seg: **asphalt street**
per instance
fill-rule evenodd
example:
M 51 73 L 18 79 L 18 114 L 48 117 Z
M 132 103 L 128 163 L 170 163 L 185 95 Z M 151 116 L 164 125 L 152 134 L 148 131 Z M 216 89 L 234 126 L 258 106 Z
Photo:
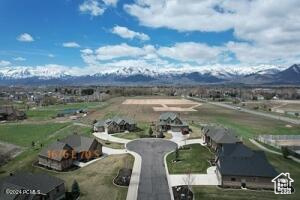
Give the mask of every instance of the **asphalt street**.
M 138 191 L 138 200 L 171 200 L 167 179 L 166 172 L 164 164 L 164 155 L 169 152 L 175 150 L 177 145 L 173 142 L 165 140 L 159 139 L 138 139 L 140 140 L 135 140 L 127 144 L 127 149 L 128 149 L 137 153 L 142 157 L 142 163 L 140 179 Z

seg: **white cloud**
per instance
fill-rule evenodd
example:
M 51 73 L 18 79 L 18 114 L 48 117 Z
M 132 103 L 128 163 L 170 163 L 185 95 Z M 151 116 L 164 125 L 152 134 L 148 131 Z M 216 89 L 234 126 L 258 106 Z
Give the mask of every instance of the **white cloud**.
M 48 54 L 49 59 L 50 58 L 54 58 L 56 56 L 53 54 Z
M 20 34 L 17 38 L 18 41 L 23 42 L 32 42 L 35 40 L 33 38 L 30 34 L 26 33 L 22 33 L 24 34 Z
M 107 5 L 116 6 L 118 1 L 119 0 L 103 0 L 103 2 Z
M 222 47 L 217 47 L 209 46 L 205 44 L 192 42 L 185 42 L 183 43 L 178 43 L 171 47 L 160 47 L 158 51 L 158 54 L 164 57 L 166 57 L 181 61 L 193 61 L 201 64 L 210 63 L 216 63 L 225 49 Z
M 74 42 L 66 42 L 62 44 L 63 47 L 72 48 L 77 48 L 81 46 L 77 43 L 75 42 Z
M 229 45 L 230 48 L 241 62 L 250 63 L 255 62 L 255 56 L 259 57 L 256 61 L 268 63 L 280 60 L 285 63 L 299 60 L 300 53 L 300 20 L 299 16 L 300 10 L 300 0 L 286 0 L 279 3 L 277 0 L 268 0 L 264 1 L 258 0 L 241 0 L 237 1 L 227 0 L 174 0 L 170 1 L 148 0 L 138 0 L 133 3 L 125 5 L 124 8 L 129 14 L 136 17 L 142 25 L 156 28 L 163 27 L 173 29 L 180 31 L 191 31 L 218 32 L 232 30 L 235 37 L 244 42 Z M 247 47 L 249 47 L 249 54 L 247 59 Z
M 0 60 L 0 67 L 5 67 L 10 65 L 12 64 L 8 61 L 4 60 Z
M 101 7 L 100 3 L 96 0 L 86 0 L 81 4 L 79 6 L 79 11 L 83 13 L 90 14 L 92 16 L 99 16 L 103 14 L 105 10 L 105 8 L 103 7 Z
M 145 40 L 149 40 L 150 38 L 149 36 L 143 33 L 137 32 L 131 30 L 126 27 L 119 26 L 115 26 L 112 30 L 111 32 L 118 35 L 123 38 L 130 39 L 132 39 L 137 38 L 137 39 L 145 41 Z
M 12 58 L 16 61 L 26 61 L 26 58 L 20 57 L 19 57 Z

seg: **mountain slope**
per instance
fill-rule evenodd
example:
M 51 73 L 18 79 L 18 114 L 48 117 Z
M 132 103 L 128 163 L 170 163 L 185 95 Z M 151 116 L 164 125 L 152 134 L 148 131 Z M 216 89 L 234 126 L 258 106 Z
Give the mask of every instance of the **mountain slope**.
M 0 85 L 85 85 L 94 84 L 117 85 L 136 85 L 140 84 L 144 85 L 151 84 L 165 84 L 169 85 L 173 84 L 184 85 L 210 84 L 221 83 L 264 84 L 300 84 L 300 65 L 295 64 L 286 69 L 281 67 L 266 65 L 247 67 L 219 67 L 210 66 L 201 68 L 189 69 L 182 68 L 174 69 L 168 69 L 164 68 L 158 69 L 149 69 L 141 67 L 131 67 L 113 68 L 109 71 L 102 72 L 88 75 L 79 75 L 56 67 L 46 68 L 48 67 L 30 68 L 23 67 L 11 68 L 4 68 L 0 69 Z

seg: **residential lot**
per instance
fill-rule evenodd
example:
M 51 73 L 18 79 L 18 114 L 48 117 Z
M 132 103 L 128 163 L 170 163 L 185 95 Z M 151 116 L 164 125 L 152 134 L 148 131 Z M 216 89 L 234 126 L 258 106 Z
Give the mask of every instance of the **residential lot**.
M 210 167 L 209 160 L 213 158 L 214 158 L 214 156 L 207 147 L 203 146 L 199 144 L 191 144 L 193 145 L 189 145 L 183 146 L 187 149 L 180 149 L 179 152 L 178 162 L 173 162 L 175 159 L 175 152 L 173 152 L 167 156 L 167 161 L 168 169 L 170 174 L 180 174 L 197 173 L 201 173 L 206 174 L 207 168 Z

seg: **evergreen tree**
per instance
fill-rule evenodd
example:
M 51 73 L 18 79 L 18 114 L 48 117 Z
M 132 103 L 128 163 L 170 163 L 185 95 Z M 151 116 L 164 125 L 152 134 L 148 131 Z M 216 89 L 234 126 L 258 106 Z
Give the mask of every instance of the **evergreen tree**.
M 71 194 L 72 192 L 73 197 L 78 197 L 80 194 L 80 190 L 78 182 L 75 180 L 74 180 L 72 185 L 72 189 Z

